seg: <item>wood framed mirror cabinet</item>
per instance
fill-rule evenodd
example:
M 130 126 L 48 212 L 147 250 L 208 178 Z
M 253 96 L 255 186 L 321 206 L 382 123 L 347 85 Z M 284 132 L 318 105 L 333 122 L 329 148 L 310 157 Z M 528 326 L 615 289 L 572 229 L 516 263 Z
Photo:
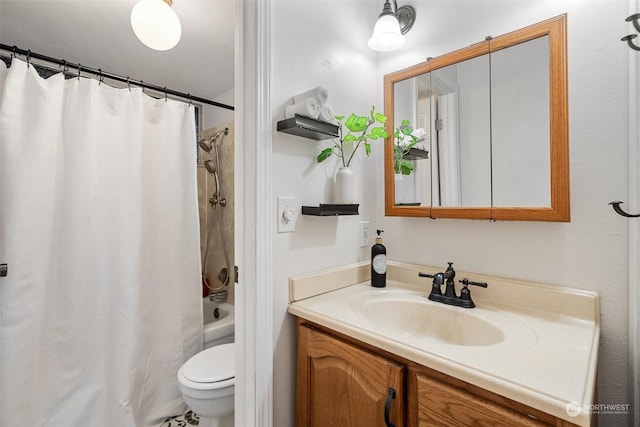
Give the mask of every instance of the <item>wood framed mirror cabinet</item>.
M 389 74 L 384 76 L 384 104 L 387 117 L 386 128 L 390 136 L 385 142 L 385 215 L 393 216 L 499 220 L 570 222 L 570 210 L 566 14 L 502 35 Z M 403 121 L 408 119 L 413 129 L 412 136 L 392 137 Z M 411 163 L 412 167 L 398 167 L 398 157 Z M 404 151 L 412 141 L 411 152 Z

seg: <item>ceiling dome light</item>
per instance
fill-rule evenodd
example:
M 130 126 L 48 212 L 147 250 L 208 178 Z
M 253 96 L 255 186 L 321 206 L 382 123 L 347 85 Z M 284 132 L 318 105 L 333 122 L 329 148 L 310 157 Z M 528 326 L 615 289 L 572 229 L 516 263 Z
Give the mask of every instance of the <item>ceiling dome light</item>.
M 152 49 L 160 51 L 166 51 L 176 46 L 180 39 L 182 30 L 179 18 L 171 8 L 172 0 L 140 0 L 133 7 L 131 13 L 131 25 L 134 32 L 137 37 L 143 44 Z
M 405 42 L 404 34 L 410 30 L 415 20 L 415 10 L 410 6 L 403 6 L 398 8 L 395 0 L 394 0 L 395 12 L 392 9 L 389 0 L 386 0 L 382 11 L 374 27 L 373 33 L 368 42 L 368 46 L 373 50 L 380 51 L 391 51 L 399 48 L 403 46 Z

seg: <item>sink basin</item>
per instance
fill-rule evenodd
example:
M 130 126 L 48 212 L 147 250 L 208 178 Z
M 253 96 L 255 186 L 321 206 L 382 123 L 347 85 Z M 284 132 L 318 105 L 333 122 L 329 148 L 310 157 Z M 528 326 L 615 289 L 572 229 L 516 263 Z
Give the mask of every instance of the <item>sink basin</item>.
M 460 346 L 487 346 L 501 343 L 506 338 L 501 328 L 475 315 L 472 311 L 478 309 L 467 309 L 455 307 L 429 301 L 424 294 L 383 292 L 360 295 L 351 299 L 350 304 L 352 310 L 365 318 L 369 322 L 386 331 L 418 339 Z

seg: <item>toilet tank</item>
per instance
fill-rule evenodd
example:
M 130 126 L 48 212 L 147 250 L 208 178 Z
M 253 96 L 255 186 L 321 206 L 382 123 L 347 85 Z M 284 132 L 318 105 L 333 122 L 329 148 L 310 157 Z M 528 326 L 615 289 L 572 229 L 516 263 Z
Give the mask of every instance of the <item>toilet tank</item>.
M 235 319 L 234 306 L 227 303 L 221 303 L 217 301 L 211 301 L 207 298 L 203 298 L 204 345 L 204 349 L 212 347 L 217 345 L 234 342 L 235 338 L 234 332 L 235 330 Z

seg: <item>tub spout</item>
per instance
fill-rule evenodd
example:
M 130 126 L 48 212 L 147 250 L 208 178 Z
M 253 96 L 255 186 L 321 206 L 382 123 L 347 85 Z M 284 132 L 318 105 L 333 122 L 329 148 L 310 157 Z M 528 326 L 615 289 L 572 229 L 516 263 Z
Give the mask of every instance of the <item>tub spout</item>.
M 209 295 L 209 300 L 212 301 L 226 301 L 228 297 L 228 293 L 227 289 L 222 291 L 216 292 Z

